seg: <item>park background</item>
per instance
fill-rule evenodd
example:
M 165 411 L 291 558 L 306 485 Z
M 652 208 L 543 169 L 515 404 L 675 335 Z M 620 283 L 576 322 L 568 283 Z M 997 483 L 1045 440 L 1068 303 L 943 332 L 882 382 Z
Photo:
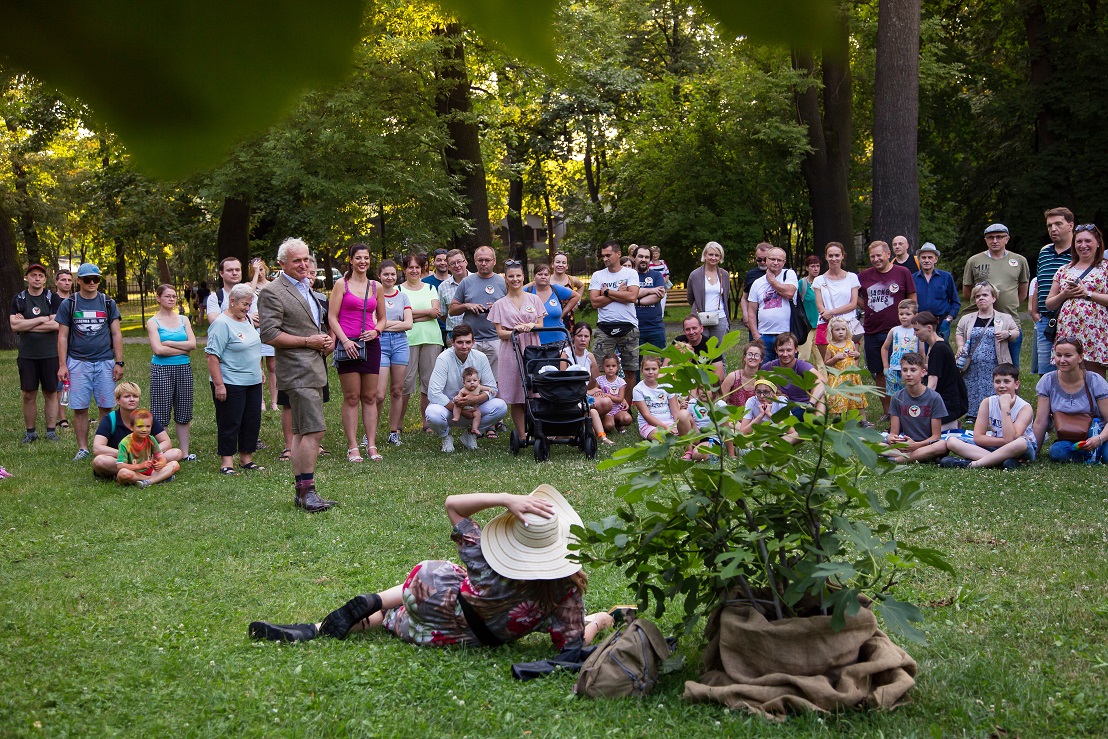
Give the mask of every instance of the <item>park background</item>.
M 957 275 L 990 221 L 1012 228 L 1012 248 L 1032 260 L 1046 239 L 1041 211 L 1065 204 L 1084 222 L 1105 222 L 1105 8 L 1088 2 L 929 2 L 732 4 L 754 10 L 736 19 L 723 4 L 608 1 L 532 5 L 553 15 L 519 21 L 510 4 L 487 3 L 507 25 L 421 3 L 340 3 L 302 13 L 288 33 L 285 6 L 232 13 L 193 1 L 203 26 L 249 39 L 239 68 L 273 65 L 270 79 L 288 75 L 288 87 L 232 97 L 220 83 L 237 75 L 210 63 L 226 49 L 192 46 L 169 23 L 151 28 L 130 58 L 110 23 L 50 24 L 30 11 L 11 12 L 0 34 L 0 312 L 8 310 L 26 263 L 98 262 L 135 325 L 155 283 L 211 280 L 221 256 L 272 258 L 281 239 L 297 234 L 330 266 L 352 241 L 365 240 L 378 256 L 492 242 L 502 256 L 541 260 L 560 247 L 587 273 L 600 241 L 658 244 L 680 283 L 709 239 L 726 246 L 726 268 L 742 273 L 761 239 L 786 248 L 793 265 L 831 239 L 857 245 L 903 233 L 913 246 L 932 240 Z M 344 503 L 324 517 L 294 515 L 275 416 L 264 420 L 266 474 L 230 481 L 217 475 L 212 414 L 199 361 L 194 447 L 210 453 L 168 486 L 124 492 L 70 463 L 72 440 L 20 449 L 14 352 L 4 354 L 0 461 L 17 476 L 3 483 L 0 537 L 0 734 L 209 734 L 688 735 L 1102 735 L 1108 722 L 1108 572 L 1103 473 L 1095 467 L 1036 464 L 1014 473 L 910 468 L 927 487 L 930 505 L 904 524 L 931 526 L 918 540 L 945 551 L 961 577 L 922 574 L 897 586 L 927 607 L 929 646 L 908 648 L 922 666 L 912 705 L 893 713 L 795 717 L 782 729 L 734 712 L 680 702 L 682 681 L 696 676 L 697 635 L 682 642 L 688 664 L 645 702 L 579 702 L 567 674 L 524 685 L 510 680 L 508 665 L 550 652 L 540 636 L 496 652 L 417 650 L 381 634 L 291 647 L 247 642 L 248 620 L 315 618 L 355 592 L 395 584 L 418 558 L 451 555 L 441 500 L 452 491 L 529 489 L 543 481 L 565 490 L 587 521 L 612 510 L 614 478 L 573 451 L 556 448 L 550 464 L 508 456 L 505 441 L 447 459 L 416 432 L 379 465 L 321 462 L 321 489 Z M 229 109 L 244 118 L 265 93 L 290 112 L 229 136 L 205 136 Z M 594 572 L 587 604 L 597 609 L 628 598 L 620 572 Z M 147 389 L 148 346 L 127 345 L 127 376 Z M 341 63 L 312 65 L 335 36 Z M 329 23 L 337 8 L 354 19 L 328 37 Z M 337 403 L 330 404 L 328 425 L 339 428 Z M 0 320 L 0 343 L 11 346 L 6 320 Z M 109 11 L 147 12 L 117 1 Z

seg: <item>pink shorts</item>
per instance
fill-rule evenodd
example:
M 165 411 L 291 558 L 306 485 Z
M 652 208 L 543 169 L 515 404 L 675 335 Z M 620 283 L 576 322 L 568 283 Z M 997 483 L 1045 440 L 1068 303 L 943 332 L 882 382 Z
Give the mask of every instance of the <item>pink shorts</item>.
M 824 346 L 828 344 L 827 335 L 827 331 L 828 323 L 819 323 L 816 329 L 814 343 L 818 346 Z

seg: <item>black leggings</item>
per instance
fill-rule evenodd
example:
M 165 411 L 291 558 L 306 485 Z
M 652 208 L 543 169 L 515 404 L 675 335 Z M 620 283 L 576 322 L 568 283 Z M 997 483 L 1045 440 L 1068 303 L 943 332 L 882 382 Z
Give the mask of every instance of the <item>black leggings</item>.
M 262 398 L 262 383 L 246 386 L 225 385 L 227 394 L 226 400 L 222 401 L 215 399 L 214 383 L 210 383 L 212 388 L 218 435 L 217 453 L 221 456 L 233 456 L 235 452 L 253 454 L 257 448 L 262 416 L 261 406 Z

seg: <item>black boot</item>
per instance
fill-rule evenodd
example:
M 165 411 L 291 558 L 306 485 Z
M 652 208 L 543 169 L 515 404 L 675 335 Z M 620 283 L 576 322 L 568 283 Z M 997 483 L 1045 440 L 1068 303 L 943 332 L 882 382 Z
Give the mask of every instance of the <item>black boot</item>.
M 369 594 L 356 596 L 340 608 L 330 613 L 323 621 L 318 632 L 339 639 L 344 639 L 352 627 L 367 617 L 379 611 L 382 606 L 380 597 L 376 594 Z
M 248 631 L 251 638 L 275 641 L 295 642 L 311 640 L 318 635 L 317 627 L 313 624 L 299 624 L 281 625 L 258 621 L 249 624 Z

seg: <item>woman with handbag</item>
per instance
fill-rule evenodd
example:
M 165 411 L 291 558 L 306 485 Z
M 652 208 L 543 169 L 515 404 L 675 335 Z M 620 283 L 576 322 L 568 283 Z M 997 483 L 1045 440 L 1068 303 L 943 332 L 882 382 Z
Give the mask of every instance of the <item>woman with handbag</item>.
M 1108 462 L 1108 450 L 1106 446 L 1108 431 L 1104 423 L 1108 416 L 1108 382 L 1098 374 L 1085 369 L 1083 362 L 1084 346 L 1079 338 L 1063 336 L 1056 340 L 1053 349 L 1056 371 L 1043 375 L 1036 388 L 1038 399 L 1033 428 L 1040 450 L 1044 442 L 1049 421 L 1053 420 L 1056 441 L 1050 446 L 1049 455 L 1051 461 Z
M 499 646 L 540 630 L 547 632 L 558 650 L 586 645 L 614 622 L 606 612 L 585 616 L 583 597 L 589 580 L 580 565 L 569 559 L 568 544 L 575 540 L 569 527 L 582 524 L 579 516 L 556 488 L 543 484 L 528 495 L 474 493 L 448 496 L 445 506 L 461 565 L 445 560 L 423 560 L 412 569 L 403 583 L 380 592 L 356 596 L 319 622 L 283 625 L 259 621 L 251 622 L 247 631 L 253 639 L 293 642 L 306 641 L 321 635 L 339 639 L 367 628 L 382 627 L 406 642 L 426 646 Z M 483 528 L 470 518 L 482 511 L 502 507 L 507 509 Z
M 829 242 L 825 248 L 825 258 L 828 264 L 828 270 L 813 279 L 812 283 L 818 316 L 815 333 L 815 344 L 826 362 L 828 354 L 828 323 L 833 317 L 840 316 L 847 320 L 853 341 L 858 344 L 863 333 L 862 324 L 857 320 L 858 295 L 860 284 L 857 274 L 843 270 L 842 265 L 846 250 L 840 242 Z
M 1094 224 L 1082 224 L 1074 228 L 1071 262 L 1057 271 L 1044 305 L 1050 310 L 1056 312 L 1056 335 L 1078 338 L 1082 341 L 1086 351 L 1084 362 L 1085 369 L 1103 377 L 1108 366 L 1108 264 L 1103 257 L 1105 245 L 1100 231 Z
M 711 241 L 703 248 L 701 259 L 703 266 L 697 268 L 690 274 L 687 284 L 687 298 L 691 311 L 698 314 L 705 329 L 706 337 L 716 337 L 721 343 L 729 328 L 729 304 L 730 274 L 719 266 L 725 257 L 723 247 L 717 242 Z
M 377 396 L 381 357 L 379 326 L 385 317 L 385 303 L 381 284 L 369 278 L 371 255 L 367 244 L 357 243 L 349 248 L 347 271 L 335 284 L 329 301 L 328 322 L 335 334 L 335 351 L 333 357 L 343 393 L 342 421 L 347 441 L 347 461 L 354 463 L 362 462 L 357 440 L 359 410 L 365 430 L 369 456 L 374 462 L 382 459 L 375 444 L 378 421 Z
M 993 310 L 998 294 L 997 288 L 988 282 L 982 282 L 975 285 L 971 292 L 971 297 L 978 311 L 968 313 L 959 320 L 956 331 L 956 362 L 963 375 L 968 393 L 968 413 L 975 414 L 983 399 L 994 394 L 992 372 L 999 363 L 1012 363 L 1009 344 L 1020 336 L 1020 330 L 1014 319 L 1008 314 Z M 967 421 L 972 422 L 977 418 L 967 415 Z

